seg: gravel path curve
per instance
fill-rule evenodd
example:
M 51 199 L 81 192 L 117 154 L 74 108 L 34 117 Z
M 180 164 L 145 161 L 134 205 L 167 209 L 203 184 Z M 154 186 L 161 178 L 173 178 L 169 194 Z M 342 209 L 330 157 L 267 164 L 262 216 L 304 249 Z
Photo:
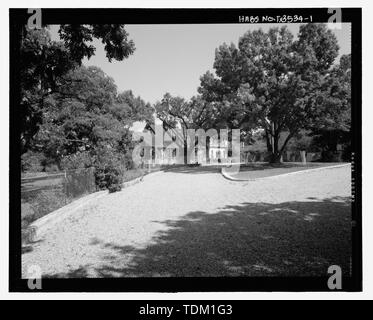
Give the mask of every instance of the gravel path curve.
M 175 170 L 145 176 L 144 181 L 118 192 L 94 200 L 42 234 L 22 255 L 22 275 L 26 278 L 30 266 L 39 265 L 44 277 L 121 277 L 152 276 L 211 276 L 314 275 L 325 274 L 328 266 L 335 264 L 341 265 L 344 272 L 348 274 L 350 256 L 351 176 L 350 167 L 343 167 L 285 177 L 251 182 L 235 182 L 224 179 L 219 173 L 199 168 L 187 171 Z

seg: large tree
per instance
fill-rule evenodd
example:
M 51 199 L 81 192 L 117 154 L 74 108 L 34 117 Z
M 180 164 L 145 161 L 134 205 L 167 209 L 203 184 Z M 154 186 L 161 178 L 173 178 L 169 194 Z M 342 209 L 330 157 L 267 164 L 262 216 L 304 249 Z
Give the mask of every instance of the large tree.
M 351 54 L 341 56 L 339 64 L 334 66 L 330 72 L 328 78 L 328 83 L 327 88 L 320 97 L 320 108 L 325 109 L 325 116 L 319 119 L 319 121 L 312 126 L 311 131 L 313 138 L 313 145 L 323 151 L 323 159 L 328 160 L 333 159 L 333 155 L 337 150 L 338 145 L 342 145 L 344 149 L 344 157 L 347 161 L 350 155 L 351 139 L 350 133 L 351 127 Z M 335 110 L 329 113 L 329 110 Z
M 307 24 L 300 27 L 298 38 L 294 39 L 293 35 L 286 27 L 270 29 L 267 33 L 261 30 L 249 31 L 239 39 L 238 48 L 233 44 L 229 45 L 223 44 L 216 50 L 214 66 L 216 76 L 209 72 L 202 76 L 199 91 L 207 101 L 214 101 L 220 104 L 219 116 L 227 122 L 232 128 L 253 129 L 259 128 L 263 129 L 267 138 L 268 149 L 272 152 L 272 162 L 278 162 L 290 139 L 301 130 L 314 128 L 324 118 L 336 119 L 345 105 L 340 100 L 334 99 L 335 104 L 331 105 L 324 98 L 330 94 L 332 72 L 331 68 L 338 54 L 338 45 L 335 35 L 323 24 Z M 288 132 L 282 143 L 280 146 L 280 134 Z
M 51 161 L 60 164 L 70 165 L 68 161 L 79 157 L 83 160 L 75 164 L 79 166 L 88 166 L 95 165 L 97 157 L 110 151 L 111 154 L 116 154 L 120 157 L 130 159 L 132 143 L 130 128 L 134 121 L 148 120 L 153 112 L 151 106 L 138 97 L 134 96 L 132 92 L 128 91 L 118 94 L 114 80 L 108 76 L 100 69 L 96 67 L 86 67 L 82 66 L 71 71 L 64 76 L 58 91 L 48 96 L 44 108 L 44 120 L 34 138 L 34 149 L 40 151 Z
M 128 39 L 128 34 L 122 25 L 117 24 L 113 25 L 61 25 L 59 29 L 59 34 L 62 41 L 52 41 L 47 25 L 40 30 L 30 30 L 25 27 L 22 29 L 22 33 L 20 53 L 20 77 L 21 81 L 20 85 L 21 93 L 20 109 L 21 119 L 21 147 L 22 153 L 26 152 L 31 146 L 34 137 L 43 121 L 44 106 L 49 95 L 58 91 L 64 80 L 63 76 L 81 64 L 83 58 L 89 58 L 95 53 L 95 47 L 91 44 L 94 38 L 101 40 L 105 47 L 107 58 L 111 61 L 112 59 L 123 60 L 133 53 L 135 49 L 133 41 Z

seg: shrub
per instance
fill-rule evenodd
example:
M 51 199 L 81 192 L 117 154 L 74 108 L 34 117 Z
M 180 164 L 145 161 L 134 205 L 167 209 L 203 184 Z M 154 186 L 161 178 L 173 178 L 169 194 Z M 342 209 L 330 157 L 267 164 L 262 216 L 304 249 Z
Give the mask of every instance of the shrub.
M 322 157 L 322 161 L 325 162 L 341 162 L 342 158 L 342 152 L 334 151 L 325 150 L 321 152 Z
M 97 185 L 99 189 L 107 189 L 110 191 L 108 192 L 113 192 L 120 191 L 122 187 L 123 179 L 122 172 L 121 168 L 116 167 L 111 164 L 107 164 L 109 165 L 105 165 L 98 167 L 96 167 L 95 175 L 96 185 Z
M 45 168 L 45 172 L 51 173 L 55 173 L 60 171 L 57 165 L 55 164 L 49 164 L 51 165 L 47 165 Z
M 95 178 L 96 184 L 99 189 L 107 189 L 111 192 L 121 191 L 123 180 L 124 165 L 124 161 L 123 156 L 119 154 L 112 150 L 108 149 L 102 148 L 98 154 L 95 163 Z
M 346 144 L 344 150 L 343 148 L 342 159 L 344 161 L 350 162 L 351 160 L 351 144 L 349 143 L 350 144 Z
M 189 164 L 186 166 L 193 167 L 197 167 L 201 166 L 201 164 L 197 162 L 195 163 Z M 219 158 L 218 160 L 220 160 Z
M 66 156 L 64 156 L 61 160 L 61 166 L 63 170 L 79 169 L 83 168 L 87 168 L 93 166 L 92 155 L 85 151 L 86 152 L 78 152 L 74 154 Z
M 286 151 L 291 151 L 295 152 L 304 151 L 311 151 L 312 149 L 313 138 L 308 131 L 302 130 L 302 131 L 295 135 L 289 142 L 286 147 Z M 286 138 L 287 134 L 287 132 L 285 136 Z
M 132 154 L 130 153 L 126 153 L 123 158 L 125 159 L 123 159 L 124 161 L 124 165 L 127 170 L 137 169 L 136 168 L 134 161 L 133 163 Z
M 21 156 L 21 167 L 22 171 L 36 172 L 40 172 L 43 171 L 44 167 L 42 163 L 45 159 L 45 156 L 41 153 L 34 152 L 32 151 L 28 151 Z

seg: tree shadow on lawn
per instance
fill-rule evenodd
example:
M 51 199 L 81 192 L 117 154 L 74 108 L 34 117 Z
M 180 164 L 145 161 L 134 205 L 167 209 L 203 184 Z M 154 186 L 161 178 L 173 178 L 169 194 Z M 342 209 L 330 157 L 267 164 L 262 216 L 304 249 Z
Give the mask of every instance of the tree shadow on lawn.
M 226 206 L 216 213 L 208 213 L 200 211 L 191 212 L 179 220 L 153 221 L 167 226 L 168 230 L 157 233 L 145 247 L 122 246 L 115 243 L 106 243 L 98 239 L 94 240 L 91 245 L 97 245 L 104 249 L 109 249 L 110 254 L 104 256 L 101 265 L 83 266 L 68 273 L 47 276 L 67 278 L 92 276 L 97 277 L 144 277 L 235 276 L 326 276 L 329 265 L 340 265 L 345 276 L 350 273 L 351 239 L 351 208 L 349 198 L 335 197 L 336 198 L 305 202 L 286 202 L 279 204 L 257 203 L 244 203 L 238 206 Z

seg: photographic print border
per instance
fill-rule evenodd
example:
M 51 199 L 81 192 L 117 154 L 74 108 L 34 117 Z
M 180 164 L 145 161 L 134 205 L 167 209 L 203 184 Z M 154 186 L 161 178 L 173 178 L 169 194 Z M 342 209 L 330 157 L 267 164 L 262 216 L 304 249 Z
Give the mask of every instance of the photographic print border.
M 327 280 L 329 276 L 326 272 L 324 277 L 208 277 L 176 278 L 172 277 L 162 278 L 127 278 L 43 279 L 41 292 L 192 292 L 283 291 L 328 291 Z M 286 8 L 276 9 L 272 8 L 254 9 L 247 8 L 225 9 L 109 9 L 92 9 L 42 9 L 43 24 L 102 24 L 106 23 L 141 24 L 225 24 L 240 23 L 239 16 L 290 16 L 295 15 L 312 16 L 312 22 L 326 23 L 331 18 L 327 8 Z M 9 292 L 33 292 L 28 288 L 27 280 L 21 278 L 21 189 L 20 150 L 19 141 L 20 127 L 18 108 L 20 97 L 19 89 L 20 27 L 26 23 L 29 16 L 27 9 L 10 9 L 9 14 L 10 48 L 10 142 L 9 231 L 10 235 L 9 252 Z M 351 132 L 352 152 L 352 218 L 352 247 L 351 276 L 343 278 L 343 287 L 341 291 L 362 291 L 362 205 L 361 191 L 362 163 L 362 122 L 362 63 L 361 8 L 342 8 L 342 22 L 351 22 L 352 86 L 352 128 Z

